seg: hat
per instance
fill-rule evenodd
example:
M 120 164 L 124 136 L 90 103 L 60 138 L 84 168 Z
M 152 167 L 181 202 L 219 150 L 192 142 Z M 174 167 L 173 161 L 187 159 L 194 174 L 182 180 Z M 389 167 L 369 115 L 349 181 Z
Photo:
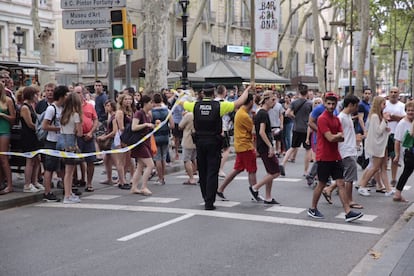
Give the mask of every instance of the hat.
M 215 87 L 216 86 L 212 83 L 208 82 L 203 85 L 203 89 L 201 89 L 205 92 L 209 92 L 214 91 Z
M 263 104 L 265 100 L 271 98 L 273 95 L 273 91 L 268 90 L 266 91 L 262 94 L 261 99 L 259 103 L 261 105 Z
M 337 100 L 338 100 L 338 97 L 336 93 L 332 92 L 329 92 L 325 93 L 325 99 L 329 98 L 333 98 Z

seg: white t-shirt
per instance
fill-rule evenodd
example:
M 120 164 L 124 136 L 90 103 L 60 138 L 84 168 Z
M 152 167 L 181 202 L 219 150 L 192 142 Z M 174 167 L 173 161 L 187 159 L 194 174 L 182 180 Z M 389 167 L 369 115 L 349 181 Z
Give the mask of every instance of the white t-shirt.
M 340 154 L 343 159 L 347 157 L 353 156 L 357 156 L 357 151 L 356 136 L 353 123 L 352 116 L 351 114 L 346 114 L 342 112 L 337 116 L 340 121 L 342 125 L 344 137 L 344 142 L 339 142 L 338 145 L 339 150 Z
M 76 123 L 80 123 L 80 117 L 78 113 L 73 113 L 70 118 L 68 123 L 65 125 L 61 125 L 61 133 L 64 134 L 75 134 L 75 125 Z
M 60 127 L 60 121 L 61 115 L 63 108 L 62 106 L 57 106 L 54 104 L 48 106 L 45 112 L 46 112 L 44 118 L 45 120 L 49 120 L 50 121 L 52 126 Z M 48 131 L 47 135 L 46 140 L 52 142 L 57 142 L 59 131 Z M 55 112 L 55 107 L 56 109 L 56 115 Z M 53 117 L 55 117 L 54 121 Z
M 411 131 L 412 123 L 410 122 L 405 118 L 404 118 L 398 122 L 395 132 L 394 137 L 395 140 L 397 140 L 401 142 L 400 161 L 402 164 L 403 160 L 403 155 L 405 148 L 402 147 L 402 143 L 406 132 L 408 129 L 409 133 Z
M 398 102 L 394 104 L 387 100 L 385 109 L 382 111 L 385 113 L 387 113 L 399 116 L 404 116 L 406 115 L 405 108 L 405 104 L 399 101 Z M 388 127 L 392 130 L 389 132 L 395 134 L 395 130 L 398 123 L 397 121 L 391 121 L 389 122 L 388 123 Z

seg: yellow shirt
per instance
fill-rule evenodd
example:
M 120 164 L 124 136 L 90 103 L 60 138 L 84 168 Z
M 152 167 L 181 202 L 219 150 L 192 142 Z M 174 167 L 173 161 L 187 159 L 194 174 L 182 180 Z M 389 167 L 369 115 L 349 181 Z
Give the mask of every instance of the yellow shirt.
M 252 133 L 254 124 L 252 119 L 247 112 L 243 105 L 236 113 L 234 121 L 234 147 L 236 152 L 242 152 L 254 149 L 253 141 L 253 137 Z

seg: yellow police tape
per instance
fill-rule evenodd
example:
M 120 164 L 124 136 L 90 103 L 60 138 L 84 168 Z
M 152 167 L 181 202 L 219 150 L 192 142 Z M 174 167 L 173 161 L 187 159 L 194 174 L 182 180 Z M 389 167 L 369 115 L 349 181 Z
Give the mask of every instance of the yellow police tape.
M 0 155 L 16 156 L 28 158 L 32 158 L 38 154 L 43 154 L 63 158 L 83 158 L 96 155 L 105 154 L 112 154 L 128 152 L 145 141 L 146 140 L 163 126 L 167 123 L 173 111 L 179 103 L 180 99 L 184 96 L 185 92 L 182 92 L 169 112 L 165 120 L 164 120 L 157 125 L 155 127 L 151 132 L 146 135 L 135 144 L 118 149 L 99 151 L 100 152 L 80 153 L 76 153 L 56 150 L 50 149 L 40 149 L 35 151 L 27 152 L 0 152 Z

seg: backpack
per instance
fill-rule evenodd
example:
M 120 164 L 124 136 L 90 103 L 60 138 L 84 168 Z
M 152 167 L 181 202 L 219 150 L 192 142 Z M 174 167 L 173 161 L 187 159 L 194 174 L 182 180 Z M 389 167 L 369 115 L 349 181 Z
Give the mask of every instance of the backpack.
M 47 108 L 44 112 L 39 115 L 37 120 L 36 123 L 36 134 L 39 141 L 44 142 L 46 139 L 48 132 L 42 128 L 42 123 L 44 119 Z M 55 106 L 54 104 L 50 105 L 53 106 L 54 110 L 54 115 L 51 122 L 54 123 L 56 116 L 57 111 Z

